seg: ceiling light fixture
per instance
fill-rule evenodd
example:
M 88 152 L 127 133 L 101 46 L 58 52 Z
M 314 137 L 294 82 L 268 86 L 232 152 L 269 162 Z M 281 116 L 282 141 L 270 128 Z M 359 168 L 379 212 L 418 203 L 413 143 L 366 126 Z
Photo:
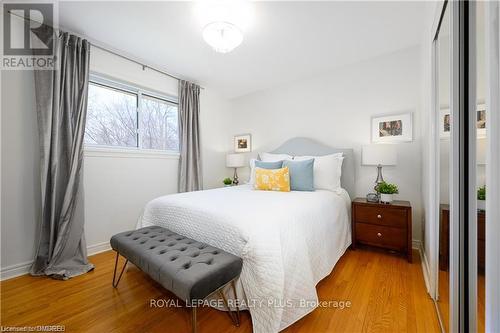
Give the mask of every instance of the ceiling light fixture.
M 231 23 L 222 21 L 218 21 L 207 24 L 203 30 L 203 37 L 206 43 L 210 45 L 216 52 L 223 53 L 227 53 L 231 51 L 237 47 L 242 43 L 243 39 L 243 34 L 241 30 L 235 25 Z
M 248 30 L 252 24 L 254 13 L 254 6 L 252 2 L 248 0 L 199 0 L 195 8 L 202 33 L 203 38 L 207 44 L 211 46 L 216 52 L 225 53 L 231 52 L 243 42 L 244 35 Z

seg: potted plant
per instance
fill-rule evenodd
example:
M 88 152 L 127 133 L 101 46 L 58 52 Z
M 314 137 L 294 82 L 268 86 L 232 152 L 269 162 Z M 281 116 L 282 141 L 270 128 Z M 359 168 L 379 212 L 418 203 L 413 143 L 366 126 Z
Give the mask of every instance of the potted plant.
M 485 185 L 483 186 L 478 188 L 477 193 L 477 209 L 481 210 L 485 210 L 486 191 L 486 187 Z
M 398 190 L 398 186 L 394 184 L 392 184 L 385 182 L 381 182 L 377 187 L 377 189 L 380 194 L 380 201 L 383 203 L 391 203 L 393 200 L 393 195 L 399 193 Z
M 232 180 L 229 178 L 225 178 L 223 181 L 223 182 L 226 188 L 227 187 L 232 185 Z

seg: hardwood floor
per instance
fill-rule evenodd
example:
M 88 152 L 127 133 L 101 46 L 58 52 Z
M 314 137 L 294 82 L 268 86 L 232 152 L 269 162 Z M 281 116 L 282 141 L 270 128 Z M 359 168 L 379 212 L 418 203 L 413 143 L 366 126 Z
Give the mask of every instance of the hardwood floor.
M 9 280 L 0 283 L 1 309 L 1 326 L 64 325 L 66 332 L 190 332 L 190 311 L 184 308 L 150 308 L 150 299 L 173 299 L 174 297 L 136 268 L 131 268 L 124 275 L 117 291 L 111 285 L 114 262 L 114 252 L 108 251 L 89 258 L 96 267 L 94 271 L 67 281 L 62 281 L 24 276 Z M 317 285 L 320 300 L 343 300 L 352 302 L 351 308 L 318 308 L 288 328 L 283 332 L 440 332 L 433 302 L 426 293 L 419 256 L 416 252 L 414 262 L 410 265 L 404 258 L 381 252 L 363 249 L 349 250 L 340 260 L 332 273 Z M 241 327 L 234 327 L 226 313 L 210 308 L 204 308 L 198 311 L 198 332 L 251 332 L 251 320 L 248 312 L 243 311 Z
M 442 323 L 446 332 L 450 331 L 449 330 L 449 275 L 448 271 L 442 270 L 440 269 L 438 273 L 439 274 L 438 279 L 438 299 L 437 304 L 441 317 Z
M 439 280 L 438 284 L 439 294 L 439 299 L 437 303 L 441 315 L 441 319 L 446 332 L 450 331 L 449 330 L 449 271 L 439 270 Z M 485 277 L 484 272 L 478 273 L 477 282 L 477 294 L 477 333 L 485 333 Z
M 477 299 L 478 306 L 477 311 L 477 325 L 478 323 L 477 333 L 482 333 L 486 331 L 485 328 L 485 277 L 484 273 L 480 273 L 479 275 L 478 273 L 478 283 L 477 290 L 478 294 Z

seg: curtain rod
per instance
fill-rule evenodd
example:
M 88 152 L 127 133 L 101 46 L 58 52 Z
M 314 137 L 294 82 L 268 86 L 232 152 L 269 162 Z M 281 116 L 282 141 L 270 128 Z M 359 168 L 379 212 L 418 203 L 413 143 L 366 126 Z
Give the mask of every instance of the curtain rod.
M 179 81 L 183 79 L 162 70 L 143 63 L 139 61 L 125 55 L 119 53 L 103 46 L 97 44 L 92 41 L 88 41 L 92 46 L 122 58 L 139 65 L 142 66 L 143 70 L 147 69 L 147 68 L 177 80 Z M 31 21 L 41 25 L 47 25 L 45 24 L 27 17 L 16 14 L 9 10 L 8 12 L 9 14 L 23 19 L 27 21 Z M 88 38 L 79 34 L 71 32 L 73 34 L 88 40 Z M 60 28 L 51 27 L 55 30 L 61 30 Z M 200 86 L 200 89 L 205 89 L 204 87 Z

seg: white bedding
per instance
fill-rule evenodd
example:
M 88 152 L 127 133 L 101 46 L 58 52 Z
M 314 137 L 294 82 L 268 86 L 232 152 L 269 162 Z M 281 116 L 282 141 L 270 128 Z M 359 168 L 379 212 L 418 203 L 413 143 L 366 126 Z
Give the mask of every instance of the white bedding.
M 178 233 L 222 249 L 243 258 L 243 269 L 240 280 L 249 304 L 254 306 L 249 308 L 251 314 L 254 332 L 276 332 L 285 328 L 313 310 L 313 307 L 290 306 L 286 301 L 298 302 L 302 299 L 309 301 L 317 301 L 316 284 L 331 272 L 335 264 L 351 243 L 351 235 L 349 218 L 350 200 L 345 189 L 339 193 L 323 190 L 317 190 L 313 192 L 275 192 L 254 190 L 248 185 L 164 196 L 153 200 L 147 204 L 139 226 L 159 225 Z M 275 302 L 269 306 L 268 301 Z

